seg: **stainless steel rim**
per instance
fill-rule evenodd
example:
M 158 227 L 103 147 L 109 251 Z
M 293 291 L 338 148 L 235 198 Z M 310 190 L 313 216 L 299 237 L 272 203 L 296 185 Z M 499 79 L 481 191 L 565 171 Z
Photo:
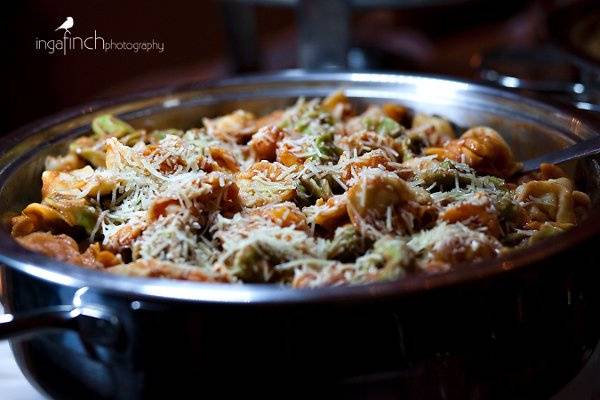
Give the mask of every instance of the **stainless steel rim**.
M 87 287 L 112 293 L 125 295 L 140 299 L 147 298 L 205 303 L 243 303 L 273 305 L 279 304 L 379 300 L 386 298 L 409 295 L 426 290 L 471 282 L 524 268 L 547 257 L 557 254 L 591 237 L 600 233 L 600 215 L 596 214 L 568 233 L 548 240 L 523 251 L 517 251 L 500 258 L 457 266 L 453 272 L 428 276 L 411 276 L 399 281 L 352 286 L 310 289 L 296 289 L 269 284 L 220 284 L 126 277 L 84 269 L 57 261 L 24 249 L 15 242 L 5 230 L 0 230 L 0 261 L 8 267 L 43 280 L 75 288 Z M 275 74 L 256 75 L 213 82 L 171 86 L 136 94 L 118 99 L 94 102 L 30 124 L 8 135 L 0 145 L 0 154 L 4 154 L 25 137 L 33 135 L 52 125 L 108 107 L 143 99 L 196 90 L 227 87 L 246 87 L 257 84 L 280 84 L 329 81 L 343 82 L 371 82 L 384 85 L 418 82 L 433 85 L 444 85 L 450 88 L 469 88 L 481 94 L 518 103 L 524 107 L 531 107 L 568 122 L 576 120 L 567 113 L 535 101 L 523 98 L 512 93 L 475 84 L 467 81 L 453 80 L 433 76 L 378 73 L 355 73 L 339 72 L 309 73 L 298 71 L 286 71 Z M 15 166 L 10 160 L 0 167 L 0 187 Z

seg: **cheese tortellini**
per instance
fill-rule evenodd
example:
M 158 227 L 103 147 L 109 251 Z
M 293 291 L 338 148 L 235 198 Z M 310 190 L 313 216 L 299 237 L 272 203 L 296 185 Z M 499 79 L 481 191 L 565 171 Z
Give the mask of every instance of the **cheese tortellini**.
M 459 264 L 497 257 L 577 226 L 592 204 L 558 166 L 544 165 L 535 174 L 519 174 L 520 165 L 502 135 L 491 127 L 477 126 L 465 130 L 441 116 L 415 113 L 399 104 L 372 105 L 361 110 L 340 90 L 325 99 L 300 99 L 288 108 L 260 116 L 244 110 L 202 119 L 202 126 L 190 129 L 163 128 L 147 131 L 111 115 L 101 115 L 92 122 L 90 135 L 73 140 L 67 154 L 48 157 L 41 179 L 41 197 L 12 219 L 12 235 L 22 246 L 58 260 L 119 275 L 153 277 L 210 282 L 245 282 L 285 284 L 300 288 L 403 279 L 411 275 L 444 273 Z

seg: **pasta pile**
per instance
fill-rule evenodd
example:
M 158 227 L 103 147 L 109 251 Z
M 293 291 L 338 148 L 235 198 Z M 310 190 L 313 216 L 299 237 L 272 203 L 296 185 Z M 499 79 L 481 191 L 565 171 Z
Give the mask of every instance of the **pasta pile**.
M 280 283 L 304 288 L 398 279 L 409 274 L 428 274 L 449 271 L 456 264 L 490 258 L 530 244 L 575 226 L 585 215 L 591 202 L 556 165 L 543 165 L 537 173 L 522 175 L 507 143 L 491 127 L 473 127 L 456 136 L 458 129 L 445 118 L 413 112 L 397 104 L 372 105 L 360 114 L 341 91 L 321 100 L 299 99 L 294 106 L 259 117 L 242 110 L 212 119 L 204 118 L 201 129 L 165 129 L 149 131 L 137 129 L 111 115 L 98 116 L 92 123 L 93 134 L 73 140 L 66 155 L 48 158 L 42 180 L 41 202 L 29 204 L 12 222 L 12 236 L 26 248 L 69 263 L 122 275 L 156 277 L 213 282 Z

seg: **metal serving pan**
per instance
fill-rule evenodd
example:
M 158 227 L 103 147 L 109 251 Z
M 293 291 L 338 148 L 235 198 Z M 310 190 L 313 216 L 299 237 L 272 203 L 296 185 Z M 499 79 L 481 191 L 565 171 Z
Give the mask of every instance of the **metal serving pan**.
M 395 101 L 419 111 L 444 115 L 460 126 L 489 125 L 501 132 L 520 158 L 532 157 L 597 134 L 593 129 L 568 113 L 506 92 L 466 82 L 413 75 L 363 73 L 309 73 L 287 72 L 166 88 L 112 101 L 94 103 L 29 125 L 3 138 L 0 144 L 0 207 L 5 223 L 0 232 L 0 260 L 5 266 L 2 272 L 3 300 L 8 314 L 0 317 L 0 339 L 9 338 L 19 365 L 32 384 L 54 398 L 147 398 L 219 390 L 221 394 L 242 389 L 246 392 L 287 389 L 286 398 L 322 386 L 336 394 L 357 398 L 368 392 L 391 393 L 407 398 L 497 398 L 544 397 L 566 385 L 584 365 L 600 337 L 600 298 L 597 247 L 600 243 L 600 216 L 596 213 L 572 231 L 502 258 L 457 266 L 454 271 L 440 275 L 410 277 L 394 282 L 332 288 L 296 289 L 264 284 L 226 285 L 115 276 L 68 265 L 22 249 L 9 235 L 6 221 L 30 202 L 39 199 L 41 173 L 46 155 L 62 152 L 70 140 L 89 131 L 89 122 L 100 113 L 112 112 L 140 127 L 186 127 L 198 125 L 202 116 L 214 116 L 242 108 L 259 113 L 289 105 L 299 96 L 323 96 L 342 87 L 357 104 Z M 581 188 L 591 194 L 595 210 L 600 200 L 600 168 L 596 160 L 586 160 L 569 167 Z

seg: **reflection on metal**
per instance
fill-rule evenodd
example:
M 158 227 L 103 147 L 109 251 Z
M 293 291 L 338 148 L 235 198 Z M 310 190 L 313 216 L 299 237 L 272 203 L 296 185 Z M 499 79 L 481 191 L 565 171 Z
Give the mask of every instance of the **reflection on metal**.
M 89 287 L 86 286 L 81 288 L 76 291 L 73 297 L 73 306 L 75 307 L 79 307 L 83 306 L 83 304 L 82 297 L 88 292 L 89 288 Z
M 545 163 L 557 164 L 581 158 L 592 156 L 600 153 L 600 136 L 596 136 L 596 137 L 582 141 L 569 147 L 534 158 L 523 162 L 523 167 L 522 172 L 529 172 L 537 170 L 540 166 L 540 164 Z
M 120 340 L 121 328 L 117 318 L 100 308 L 86 307 L 54 306 L 33 311 L 26 314 L 15 316 L 11 314 L 0 315 L 0 340 L 28 337 L 45 331 L 60 330 L 70 330 L 78 332 L 90 342 L 103 345 L 114 345 Z
M 163 102 L 163 107 L 168 108 L 176 107 L 180 105 L 180 100 L 176 98 L 171 98 L 173 99 L 168 99 Z
M 600 104 L 594 104 L 589 102 L 585 102 L 579 101 L 574 103 L 575 107 L 581 110 L 597 112 L 600 112 Z
M 496 49 L 482 56 L 477 66 L 481 78 L 498 86 L 511 89 L 532 92 L 542 95 L 550 94 L 559 101 L 584 111 L 600 112 L 600 80 L 598 76 L 597 67 L 591 69 L 585 64 L 571 62 L 570 58 L 552 48 L 542 47 L 532 49 L 526 48 L 518 49 Z
M 544 92 L 553 92 L 569 94 L 581 94 L 586 91 L 586 87 L 583 83 L 577 82 L 572 82 L 553 80 L 535 80 L 522 78 L 514 76 L 501 74 L 497 71 L 488 69 L 481 69 L 480 76 L 485 80 L 506 88 L 529 90 Z

